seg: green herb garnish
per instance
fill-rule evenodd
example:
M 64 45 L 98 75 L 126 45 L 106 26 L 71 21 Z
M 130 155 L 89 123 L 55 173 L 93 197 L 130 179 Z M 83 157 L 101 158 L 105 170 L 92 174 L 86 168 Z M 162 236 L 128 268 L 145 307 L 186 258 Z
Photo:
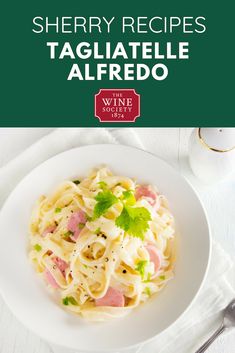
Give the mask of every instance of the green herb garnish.
M 72 235 L 75 234 L 71 231 L 67 231 L 63 236 L 66 240 L 67 239 Z
M 68 297 L 66 297 L 62 299 L 62 303 L 67 306 L 68 305 L 69 305 Z
M 100 227 L 95 230 L 95 234 L 99 234 L 101 232 L 101 228 Z
M 70 304 L 74 305 L 78 305 L 77 301 L 73 298 L 75 297 L 69 296 L 71 297 L 66 297 L 62 299 L 62 303 L 67 306 Z
M 146 208 L 142 207 L 132 207 L 125 205 L 124 204 L 121 214 L 117 218 L 115 222 L 116 226 L 120 227 L 131 235 L 135 237 L 140 237 L 143 241 L 144 237 L 144 233 L 149 229 L 149 224 L 147 222 L 151 220 L 151 216 L 150 213 Z
M 34 249 L 38 252 L 42 250 L 42 249 L 41 245 L 37 244 L 35 244 L 34 247 Z
M 147 283 L 151 281 L 151 274 L 149 273 L 148 272 L 147 279 L 142 282 Z
M 55 208 L 55 213 L 60 213 L 62 209 L 60 208 Z
M 149 297 L 151 295 L 151 291 L 149 287 L 147 287 L 145 288 L 145 292 Z
M 108 186 L 106 182 L 102 181 L 98 182 L 98 184 L 99 185 L 101 189 L 105 190 L 107 187 Z
M 104 190 L 106 191 L 99 192 L 96 196 L 95 199 L 97 202 L 94 208 L 94 214 L 93 219 L 99 218 L 102 215 L 114 204 L 118 202 L 118 198 L 114 196 L 112 192 L 108 190 Z
M 123 195 L 123 199 L 126 201 L 125 204 L 131 206 L 133 206 L 136 202 L 135 195 L 134 197 L 134 192 L 131 190 L 127 190 L 129 191 L 124 191 L 122 195 Z
M 75 180 L 72 182 L 76 184 L 76 185 L 80 184 L 80 180 Z
M 162 275 L 160 276 L 159 277 L 160 280 L 165 280 L 166 276 L 165 278 L 165 275 Z
M 83 223 L 79 223 L 78 226 L 79 229 L 83 229 L 85 226 L 85 224 Z
M 145 268 L 148 262 L 147 260 L 140 260 L 137 265 L 135 269 L 135 270 L 139 272 L 142 278 L 144 278 L 145 272 Z

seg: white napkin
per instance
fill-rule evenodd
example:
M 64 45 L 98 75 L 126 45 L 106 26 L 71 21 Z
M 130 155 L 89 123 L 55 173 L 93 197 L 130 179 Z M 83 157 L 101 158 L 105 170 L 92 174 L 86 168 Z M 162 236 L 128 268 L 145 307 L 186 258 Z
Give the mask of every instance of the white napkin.
M 229 256 L 216 241 L 214 242 L 212 248 L 211 262 L 207 277 L 202 289 L 198 297 L 190 309 L 170 328 L 164 333 L 160 335 L 150 343 L 145 344 L 142 348 L 138 350 L 138 353 L 192 353 L 196 351 L 212 331 L 217 328 L 222 318 L 221 312 L 235 296 L 235 290 L 230 284 L 226 276 L 233 267 L 233 262 Z
M 229 283 L 227 279 L 227 275 L 233 264 L 229 256 L 223 250 L 218 243 L 214 243 L 212 251 L 212 261 L 205 284 L 200 294 L 188 312 L 169 329 L 150 342 L 142 345 L 133 350 L 125 350 L 125 352 L 146 353 L 193 353 L 215 325 L 220 318 L 220 312 L 235 295 L 235 290 Z M 33 168 L 45 160 L 58 153 L 71 148 L 83 145 L 101 143 L 119 143 L 133 146 L 144 149 L 140 140 L 133 130 L 129 128 L 116 129 L 92 128 L 87 129 L 77 128 L 68 128 L 64 129 L 58 129 L 49 134 L 35 143 L 16 158 L 0 169 L 0 206 L 6 197 L 19 180 L 23 177 Z M 72 352 L 62 348 L 51 347 L 54 352 L 61 353 Z
M 39 140 L 10 162 L 2 168 L 0 170 L 0 206 L 6 197 L 16 184 L 31 170 L 39 164 L 53 156 L 59 153 L 69 149 L 84 145 L 104 143 L 116 143 L 138 147 L 144 149 L 143 145 L 137 135 L 132 131 L 134 130 L 126 128 L 118 129 L 90 128 L 61 128 L 56 130 Z

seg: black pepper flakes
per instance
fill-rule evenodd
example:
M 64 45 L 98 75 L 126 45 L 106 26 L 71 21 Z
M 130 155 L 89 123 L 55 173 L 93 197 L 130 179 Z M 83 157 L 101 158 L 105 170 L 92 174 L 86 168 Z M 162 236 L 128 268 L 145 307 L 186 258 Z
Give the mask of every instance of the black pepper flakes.
M 124 269 L 122 272 L 125 274 L 127 271 Z
M 107 256 L 105 259 L 105 262 L 108 262 L 109 260 L 109 258 Z
M 88 248 L 90 248 L 90 245 L 88 245 Z

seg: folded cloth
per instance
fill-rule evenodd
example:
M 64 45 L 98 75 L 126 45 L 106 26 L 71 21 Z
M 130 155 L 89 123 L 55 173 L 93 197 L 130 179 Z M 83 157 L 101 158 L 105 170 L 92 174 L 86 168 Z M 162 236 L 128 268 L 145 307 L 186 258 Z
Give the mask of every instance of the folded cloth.
M 165 332 L 159 335 L 149 343 L 144 344 L 138 351 L 138 353 L 192 353 L 196 351 L 212 331 L 217 328 L 222 319 L 221 312 L 235 296 L 235 290 L 230 284 L 227 276 L 234 266 L 234 265 L 230 257 L 217 242 L 213 242 L 211 261 L 206 280 L 196 300 L 187 312 L 174 324 Z
M 206 280 L 198 297 L 189 310 L 173 325 L 167 330 L 148 343 L 143 344 L 131 350 L 125 350 L 126 353 L 193 353 L 203 340 L 214 327 L 220 318 L 220 312 L 235 295 L 235 289 L 232 287 L 227 279 L 227 275 L 233 264 L 227 253 L 226 254 L 218 243 L 214 243 L 212 250 L 212 259 Z M 38 141 L 2 168 L 0 170 L 0 206 L 13 187 L 33 168 L 47 159 L 65 150 L 79 146 L 90 144 L 105 143 L 119 143 L 145 149 L 136 133 L 130 128 L 115 129 L 93 128 L 86 129 L 78 128 L 67 128 L 65 129 L 57 129 Z M 73 351 L 57 347 L 51 346 L 51 350 L 56 353 L 66 353 Z

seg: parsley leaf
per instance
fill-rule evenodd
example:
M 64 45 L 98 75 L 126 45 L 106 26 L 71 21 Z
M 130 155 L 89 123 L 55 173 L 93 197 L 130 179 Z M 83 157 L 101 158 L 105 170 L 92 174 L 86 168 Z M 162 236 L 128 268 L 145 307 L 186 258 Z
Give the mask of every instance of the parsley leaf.
M 160 280 L 165 280 L 165 275 L 162 275 L 160 276 L 159 277 Z
M 85 223 L 79 223 L 78 226 L 79 229 L 83 229 L 85 227 Z
M 95 199 L 97 202 L 94 208 L 94 213 L 93 217 L 94 219 L 98 218 L 102 215 L 114 204 L 118 202 L 118 198 L 114 196 L 112 192 L 108 190 L 104 190 L 104 191 L 98 193 Z
M 147 287 L 145 288 L 145 292 L 149 297 L 151 295 L 151 291 L 149 287 Z
M 148 272 L 147 279 L 142 282 L 147 283 L 151 281 L 151 274 L 149 273 Z
M 67 297 L 63 298 L 62 303 L 67 306 L 68 305 L 70 304 L 74 305 L 78 305 L 77 301 L 73 298 L 75 297 L 69 296 L 71 297 Z
M 148 221 L 152 220 L 151 219 L 151 216 L 149 211 L 144 207 L 131 207 L 125 204 L 121 213 L 117 218 L 115 224 L 127 232 L 132 236 L 141 238 L 143 241 L 144 237 L 144 234 L 149 227 Z
M 137 265 L 135 269 L 135 270 L 139 272 L 142 278 L 144 278 L 145 272 L 145 268 L 148 262 L 147 260 L 140 260 Z
M 129 191 L 124 191 L 122 195 L 123 195 L 123 199 L 127 202 L 124 203 L 127 205 L 133 206 L 136 202 L 136 200 L 134 194 L 132 190 L 127 190 Z
M 122 211 L 121 213 L 117 218 L 115 222 L 116 226 L 120 227 L 121 228 L 126 231 L 128 231 L 130 227 L 130 224 L 131 220 L 128 212 L 126 207 L 124 206 Z
M 99 227 L 95 230 L 95 234 L 99 234 L 101 232 L 101 228 Z
M 103 181 L 99 181 L 101 182 L 98 182 L 98 186 L 99 185 L 101 189 L 105 190 L 107 187 L 107 183 Z
M 71 296 L 67 298 L 69 299 L 68 300 L 70 304 L 74 305 L 78 305 L 78 303 L 75 299 L 75 298 Z
M 34 247 L 34 249 L 38 252 L 42 250 L 42 248 L 40 244 L 35 244 Z
M 66 231 L 68 232 L 64 233 L 63 238 L 68 239 L 71 235 L 75 234 L 71 231 Z
M 64 297 L 66 298 L 63 298 L 62 303 L 67 306 L 68 305 L 69 305 L 68 297 Z
M 60 208 L 55 208 L 55 213 L 60 213 L 62 209 Z

